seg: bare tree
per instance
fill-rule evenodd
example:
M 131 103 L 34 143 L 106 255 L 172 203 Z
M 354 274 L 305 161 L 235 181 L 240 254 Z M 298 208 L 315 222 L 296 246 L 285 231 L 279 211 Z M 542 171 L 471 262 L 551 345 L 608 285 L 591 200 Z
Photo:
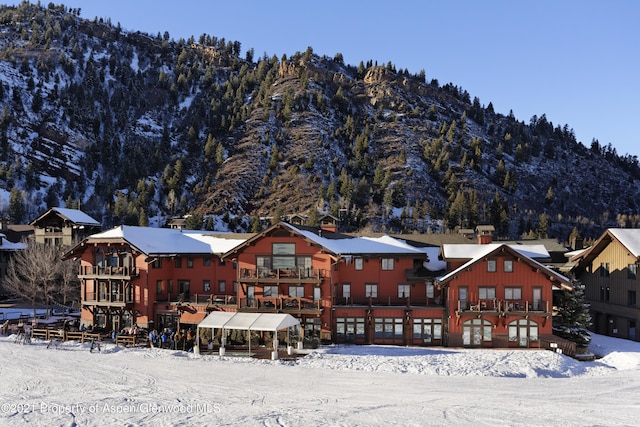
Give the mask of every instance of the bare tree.
M 34 320 L 36 317 L 37 303 L 49 304 L 56 291 L 57 267 L 60 260 L 60 251 L 55 246 L 47 245 L 31 241 L 27 243 L 27 248 L 14 254 L 8 263 L 4 286 L 5 290 L 15 296 L 23 299 L 31 303 L 34 311 Z
M 56 302 L 66 305 L 71 301 L 76 301 L 80 300 L 80 283 L 78 278 L 80 262 L 80 259 L 59 260 L 65 251 L 61 249 L 57 266 L 57 271 L 58 275 L 57 280 L 57 291 Z

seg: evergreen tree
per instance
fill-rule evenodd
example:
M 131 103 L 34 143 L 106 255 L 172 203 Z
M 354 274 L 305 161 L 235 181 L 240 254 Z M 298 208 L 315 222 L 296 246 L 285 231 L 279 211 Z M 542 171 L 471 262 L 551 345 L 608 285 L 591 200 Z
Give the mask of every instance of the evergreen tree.
M 589 307 L 584 300 L 584 285 L 578 281 L 574 280 L 572 284 L 574 290 L 562 290 L 553 292 L 553 305 L 557 307 L 557 311 L 553 318 L 553 330 L 556 335 L 574 342 L 579 346 L 586 347 L 591 342 L 591 337 L 588 329 L 591 325 L 591 317 L 589 313 Z

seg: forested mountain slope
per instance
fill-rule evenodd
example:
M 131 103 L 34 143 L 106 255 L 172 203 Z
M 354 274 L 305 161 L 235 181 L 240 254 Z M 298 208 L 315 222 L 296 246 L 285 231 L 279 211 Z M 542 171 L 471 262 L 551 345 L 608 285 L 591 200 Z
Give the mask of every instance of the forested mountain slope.
M 413 232 L 493 223 L 501 236 L 548 235 L 564 238 L 575 225 L 586 234 L 598 234 L 601 226 L 638 226 L 640 170 L 636 156 L 620 155 L 610 146 L 576 141 L 571 127 L 551 123 L 543 113 L 525 121 L 510 114 L 501 114 L 457 86 L 429 80 L 423 71 L 413 74 L 392 64 L 377 64 L 365 60 L 356 66 L 344 63 L 339 53 L 332 58 L 315 55 L 312 48 L 279 57 L 256 57 L 250 48 L 242 52 L 241 43 L 204 35 L 186 40 L 173 40 L 168 33 L 153 35 L 126 32 L 107 21 L 81 19 L 78 11 L 51 4 L 43 8 L 23 2 L 19 7 L 0 7 L 0 188 L 6 192 L 1 209 L 17 223 L 31 220 L 49 206 L 79 207 L 108 227 L 119 224 L 162 225 L 170 216 L 191 214 L 189 226 L 243 231 L 258 228 L 258 217 L 279 217 L 293 213 L 307 214 L 312 223 L 325 212 L 341 218 L 346 230 Z

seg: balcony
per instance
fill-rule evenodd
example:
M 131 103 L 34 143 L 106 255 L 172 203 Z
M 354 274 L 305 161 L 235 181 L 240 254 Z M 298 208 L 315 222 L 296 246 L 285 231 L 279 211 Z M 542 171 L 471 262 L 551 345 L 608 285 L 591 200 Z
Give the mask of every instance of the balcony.
M 239 311 L 252 312 L 268 312 L 279 313 L 302 314 L 309 314 L 320 315 L 323 309 L 321 300 L 316 301 L 307 298 L 291 297 L 256 297 L 252 298 L 240 298 Z
M 108 292 L 85 292 L 82 302 L 83 305 L 97 305 L 118 306 L 123 307 L 129 304 L 133 304 L 134 302 L 132 291 L 128 290 L 124 292 L 106 293 Z
M 232 295 L 195 294 L 183 294 L 158 294 L 156 298 L 156 302 L 179 304 L 188 303 L 198 305 L 205 305 L 209 306 L 218 305 L 236 305 L 236 297 Z
M 130 279 L 138 276 L 138 271 L 136 267 L 122 267 L 100 266 L 93 265 L 95 266 L 81 266 L 78 275 L 79 278 L 93 279 L 102 278 L 107 278 Z
M 249 282 L 274 283 L 278 282 L 289 283 L 320 283 L 324 277 L 323 270 L 306 268 L 286 269 L 274 269 L 259 267 L 254 268 L 241 268 L 239 272 L 240 281 Z
M 534 301 L 520 300 L 498 300 L 493 299 L 489 300 L 480 300 L 474 301 L 462 300 L 458 300 L 457 305 L 457 313 L 469 312 L 484 313 L 512 313 L 516 314 L 533 312 L 542 313 L 549 313 L 551 308 L 550 302 L 538 300 Z
M 371 307 L 375 306 L 406 307 L 442 307 L 441 298 L 411 297 L 394 297 L 389 296 L 385 297 L 335 297 L 333 305 L 336 306 L 364 306 Z

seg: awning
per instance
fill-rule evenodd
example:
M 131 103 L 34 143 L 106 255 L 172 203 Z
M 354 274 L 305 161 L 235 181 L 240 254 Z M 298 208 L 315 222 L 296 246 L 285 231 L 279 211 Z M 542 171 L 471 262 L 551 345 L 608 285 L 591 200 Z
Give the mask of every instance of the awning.
M 217 311 L 211 313 L 198 324 L 198 328 L 231 329 L 249 330 L 272 331 L 276 331 L 295 326 L 300 326 L 300 322 L 295 318 L 289 314 L 273 313 L 256 313 L 234 312 L 227 312 Z
M 179 319 L 180 324 L 185 324 L 196 325 L 203 321 L 203 320 L 206 316 L 206 313 L 202 312 L 191 313 L 187 312 L 183 312 Z

